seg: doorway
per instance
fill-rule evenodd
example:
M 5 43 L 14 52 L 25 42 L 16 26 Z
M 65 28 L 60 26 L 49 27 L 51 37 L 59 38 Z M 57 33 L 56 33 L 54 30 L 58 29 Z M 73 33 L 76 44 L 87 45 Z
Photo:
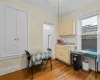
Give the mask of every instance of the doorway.
M 55 29 L 55 25 L 54 24 L 45 22 L 43 25 L 43 49 L 48 49 L 49 47 L 52 51 L 52 57 L 55 58 L 55 48 L 56 40 Z

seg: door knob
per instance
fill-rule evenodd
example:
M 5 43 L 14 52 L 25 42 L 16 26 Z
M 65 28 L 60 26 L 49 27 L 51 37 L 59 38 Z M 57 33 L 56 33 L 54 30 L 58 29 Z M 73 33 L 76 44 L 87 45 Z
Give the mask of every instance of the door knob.
M 16 38 L 13 40 L 18 40 Z
M 18 41 L 19 39 L 14 38 L 16 39 L 13 40 Z

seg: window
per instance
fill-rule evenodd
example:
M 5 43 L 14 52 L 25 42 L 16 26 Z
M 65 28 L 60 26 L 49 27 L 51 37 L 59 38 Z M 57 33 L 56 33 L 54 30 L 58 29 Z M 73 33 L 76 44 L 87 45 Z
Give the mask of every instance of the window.
M 100 10 L 99 10 L 92 12 L 84 15 L 80 17 L 77 23 L 78 23 L 77 32 L 77 49 L 87 50 L 92 51 L 100 52 L 100 24 L 99 26 L 100 22 L 100 18 L 99 20 L 100 14 Z
M 98 16 L 92 16 L 92 17 L 85 19 L 81 20 L 81 24 L 82 22 L 81 27 L 82 31 L 81 40 L 81 46 L 83 50 L 96 51 L 97 51 L 97 30 L 98 20 Z

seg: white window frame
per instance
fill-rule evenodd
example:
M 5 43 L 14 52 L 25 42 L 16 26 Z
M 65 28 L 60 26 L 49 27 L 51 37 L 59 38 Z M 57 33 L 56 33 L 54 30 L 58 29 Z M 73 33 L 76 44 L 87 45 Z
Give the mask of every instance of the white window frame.
M 81 39 L 82 32 L 82 28 L 81 23 L 82 25 L 81 21 L 83 19 L 88 18 L 93 16 L 98 15 L 98 22 L 97 31 L 98 29 L 97 34 L 97 52 L 100 52 L 100 9 L 96 9 L 96 10 L 88 12 L 88 13 L 77 16 L 76 21 L 76 39 L 77 49 L 81 50 L 82 48 L 81 44 L 82 46 Z

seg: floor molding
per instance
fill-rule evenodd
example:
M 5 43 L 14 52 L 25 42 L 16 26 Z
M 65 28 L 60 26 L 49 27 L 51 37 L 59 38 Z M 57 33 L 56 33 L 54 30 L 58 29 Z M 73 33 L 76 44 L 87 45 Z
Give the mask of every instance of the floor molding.
M 23 65 L 18 65 L 6 68 L 2 69 L 0 69 L 0 76 L 10 73 L 20 70 L 26 68 L 27 64 L 21 64 Z M 52 59 L 53 62 L 55 59 Z
M 0 76 L 13 72 L 26 68 L 27 65 L 25 64 L 21 64 L 23 65 L 18 65 L 6 68 L 2 69 L 0 69 Z

